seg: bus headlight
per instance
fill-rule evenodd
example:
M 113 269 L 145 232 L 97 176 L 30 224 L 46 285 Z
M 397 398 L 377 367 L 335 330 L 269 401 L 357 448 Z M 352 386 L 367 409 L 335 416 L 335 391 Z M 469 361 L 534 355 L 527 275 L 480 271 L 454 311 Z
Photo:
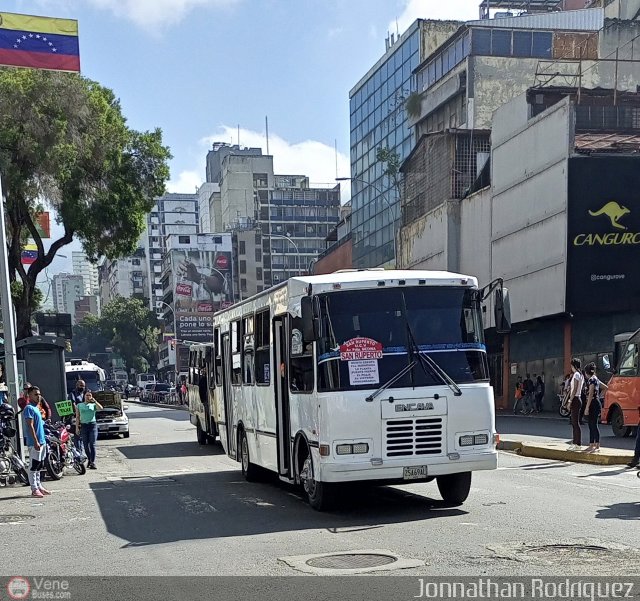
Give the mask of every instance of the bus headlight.
M 474 436 L 472 435 L 464 435 L 459 438 L 459 445 L 462 446 L 473 446 L 474 442 Z
M 336 454 L 339 455 L 366 454 L 369 452 L 369 447 L 368 443 L 356 443 L 354 444 L 340 444 L 336 445 Z
M 484 445 L 488 444 L 489 438 L 487 434 L 479 434 L 474 436 L 474 445 Z

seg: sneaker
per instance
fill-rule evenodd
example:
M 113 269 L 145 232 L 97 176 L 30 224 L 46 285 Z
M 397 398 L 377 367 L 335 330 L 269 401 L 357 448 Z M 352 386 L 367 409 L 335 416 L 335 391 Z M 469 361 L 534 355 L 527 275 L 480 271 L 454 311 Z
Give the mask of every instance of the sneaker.
M 51 492 L 43 487 L 40 487 L 39 491 L 45 496 L 48 496 L 52 494 Z
M 581 450 L 581 446 L 579 445 L 571 444 L 568 448 L 569 451 L 579 451 Z
M 92 463 L 91 463 L 88 465 L 89 469 L 93 469 L 93 470 L 97 469 L 96 465 Z
M 32 492 L 31 496 L 37 498 L 43 498 L 44 496 L 44 494 L 38 489 L 34 490 L 32 490 Z
M 627 467 L 633 468 L 638 466 L 640 463 L 640 457 L 634 457 L 627 465 Z

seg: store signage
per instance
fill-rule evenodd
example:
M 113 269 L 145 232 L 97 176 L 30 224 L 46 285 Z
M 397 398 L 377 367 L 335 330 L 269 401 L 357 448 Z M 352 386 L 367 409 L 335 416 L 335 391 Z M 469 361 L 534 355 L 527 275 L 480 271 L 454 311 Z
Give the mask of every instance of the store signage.
M 566 311 L 573 313 L 591 313 L 635 310 L 640 302 L 640 261 L 636 260 L 640 241 L 640 157 L 619 156 L 597 157 L 585 157 L 570 158 L 569 165 Z

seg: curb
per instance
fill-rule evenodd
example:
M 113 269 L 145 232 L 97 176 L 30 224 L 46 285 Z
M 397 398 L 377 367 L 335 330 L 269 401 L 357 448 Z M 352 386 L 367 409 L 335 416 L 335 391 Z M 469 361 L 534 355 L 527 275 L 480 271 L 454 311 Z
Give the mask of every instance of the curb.
M 629 452 L 607 449 L 604 454 L 586 453 L 582 451 L 571 451 L 567 450 L 566 445 L 559 443 L 534 443 L 523 441 L 504 440 L 498 443 L 497 450 L 511 451 L 525 457 L 529 457 L 579 463 L 601 465 L 623 465 L 629 463 L 633 457 L 633 453 Z

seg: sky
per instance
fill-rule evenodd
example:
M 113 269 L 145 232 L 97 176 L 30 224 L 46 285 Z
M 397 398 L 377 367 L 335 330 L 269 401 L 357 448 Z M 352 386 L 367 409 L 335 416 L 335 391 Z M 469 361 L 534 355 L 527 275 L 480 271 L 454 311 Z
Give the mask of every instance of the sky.
M 401 33 L 417 18 L 469 20 L 478 18 L 480 0 L 4 0 L 0 7 L 1 11 L 78 19 L 82 74 L 112 89 L 121 101 L 122 110 L 132 128 L 145 131 L 160 127 L 173 155 L 168 191 L 192 193 L 205 179 L 205 155 L 215 140 L 265 148 L 265 116 L 269 125 L 269 147 L 277 174 L 308 174 L 313 185 L 334 185 L 336 176 L 349 176 L 349 91 L 384 53 L 387 33 Z M 62 271 L 71 271 L 71 251 L 80 249 L 76 242 L 59 251 L 68 258 L 57 258 L 49 269 L 49 276 Z M 343 194 L 343 200 L 348 200 L 348 187 Z

